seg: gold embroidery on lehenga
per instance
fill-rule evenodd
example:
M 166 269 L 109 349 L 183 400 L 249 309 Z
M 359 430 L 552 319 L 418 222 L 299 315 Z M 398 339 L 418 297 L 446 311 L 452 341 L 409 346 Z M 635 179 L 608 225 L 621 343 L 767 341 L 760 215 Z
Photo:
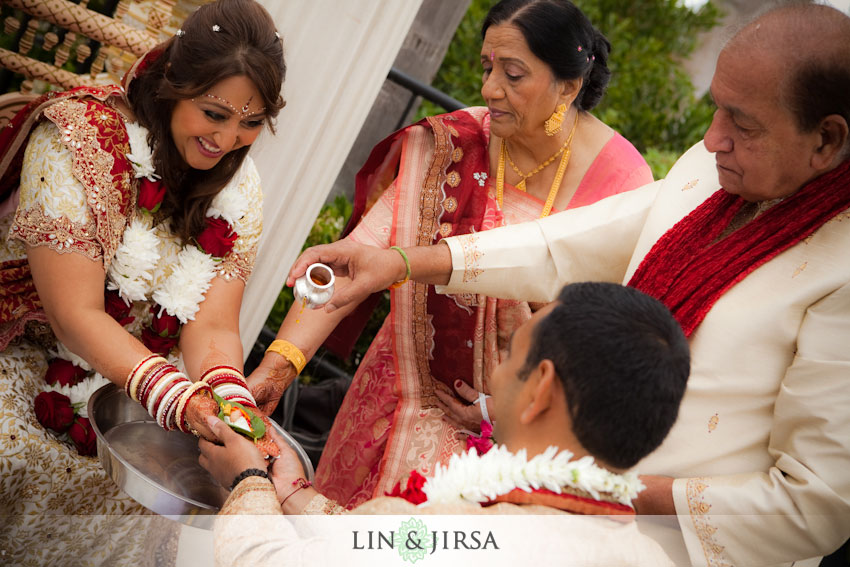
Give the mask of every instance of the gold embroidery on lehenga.
M 31 247 L 46 245 L 51 249 L 61 253 L 71 251 L 80 253 L 92 260 L 97 260 L 101 258 L 102 252 L 100 245 L 95 239 L 96 227 L 93 220 L 81 225 L 64 217 L 56 218 L 46 215 L 41 204 L 37 203 L 33 208 L 19 211 L 10 230 L 10 236 L 21 240 Z
M 692 478 L 687 480 L 686 492 L 690 515 L 695 527 L 696 533 L 701 544 L 709 567 L 732 567 L 732 565 L 723 555 L 725 547 L 719 544 L 715 538 L 718 528 L 712 524 L 709 514 L 711 506 L 705 499 L 704 492 L 709 486 L 706 478 Z
M 114 174 L 115 155 L 126 155 L 130 150 L 125 128 L 118 112 L 103 104 L 94 112 L 99 128 L 89 123 L 87 116 L 92 111 L 86 101 L 66 100 L 47 108 L 43 114 L 60 129 L 62 141 L 74 156 L 73 174 L 86 188 L 89 206 L 96 219 L 96 238 L 103 249 L 102 256 L 105 270 L 109 266 L 122 237 L 126 223 L 130 221 L 135 211 L 136 188 L 130 179 L 129 168 Z
M 452 161 L 456 163 L 461 161 L 464 155 L 462 147 L 458 147 L 453 150 L 452 155 Z

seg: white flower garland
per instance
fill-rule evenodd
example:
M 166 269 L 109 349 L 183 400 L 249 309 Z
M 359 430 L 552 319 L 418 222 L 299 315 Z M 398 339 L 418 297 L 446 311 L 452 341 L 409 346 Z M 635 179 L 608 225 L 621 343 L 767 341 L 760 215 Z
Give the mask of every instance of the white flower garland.
M 217 271 L 217 260 L 191 244 L 186 244 L 178 254 L 170 275 L 158 284 L 154 283 L 154 273 L 160 258 L 160 241 L 157 235 L 157 227 L 151 227 L 150 217 L 144 216 L 133 220 L 125 230 L 123 237 L 108 271 L 107 286 L 109 290 L 116 290 L 126 303 L 151 299 L 157 303 L 169 314 L 177 317 L 183 325 L 194 318 Z M 231 226 L 246 213 L 249 202 L 237 189 L 239 180 L 234 178 L 214 199 L 205 216 L 225 219 Z M 137 178 L 154 176 L 150 149 L 147 143 L 147 130 L 138 124 L 126 124 L 131 148 L 130 158 Z
M 452 455 L 448 466 L 438 466 L 433 478 L 428 479 L 422 489 L 428 499 L 423 505 L 464 501 L 483 503 L 517 489 L 530 492 L 534 489 L 545 489 L 560 494 L 564 486 L 585 491 L 598 500 L 600 493 L 606 493 L 619 503 L 630 506 L 632 501 L 645 487 L 636 473 L 615 474 L 594 464 L 592 456 L 572 461 L 573 454 L 565 450 L 559 453 L 557 447 L 551 446 L 544 452 L 528 460 L 524 449 L 516 454 L 511 453 L 504 445 L 497 445 L 480 457 L 473 447 L 469 452 Z
M 155 167 L 153 163 L 153 153 L 147 142 L 148 130 L 139 124 L 135 123 L 125 123 L 131 149 L 130 153 L 125 156 L 130 160 L 134 170 L 136 178 L 144 177 L 153 182 L 160 177 L 155 174 Z

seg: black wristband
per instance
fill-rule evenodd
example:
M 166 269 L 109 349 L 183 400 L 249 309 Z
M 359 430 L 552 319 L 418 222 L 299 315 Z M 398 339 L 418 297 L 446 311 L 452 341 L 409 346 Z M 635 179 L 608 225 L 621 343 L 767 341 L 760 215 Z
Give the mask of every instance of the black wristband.
M 230 488 L 231 491 L 243 480 L 251 476 L 258 476 L 269 480 L 269 476 L 267 472 L 260 469 L 252 468 L 248 468 L 235 477 L 233 482 Z

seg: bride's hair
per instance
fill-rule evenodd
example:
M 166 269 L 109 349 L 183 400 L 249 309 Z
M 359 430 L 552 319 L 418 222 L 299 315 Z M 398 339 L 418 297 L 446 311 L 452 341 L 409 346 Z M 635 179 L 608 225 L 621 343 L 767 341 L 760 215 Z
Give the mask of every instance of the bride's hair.
M 263 7 L 253 0 L 218 0 L 202 6 L 187 18 L 178 34 L 159 46 L 160 55 L 152 60 L 128 86 L 128 99 L 137 118 L 149 131 L 156 169 L 167 189 L 161 212 L 170 217 L 172 230 L 185 242 L 199 234 L 205 228 L 205 214 L 212 200 L 238 170 L 249 150 L 248 146 L 229 152 L 210 170 L 191 169 L 181 157 L 171 135 L 171 116 L 178 101 L 198 97 L 220 81 L 235 76 L 243 76 L 252 81 L 260 93 L 269 126 L 274 131 L 272 122 L 284 104 L 280 93 L 285 74 L 283 46 L 271 17 Z

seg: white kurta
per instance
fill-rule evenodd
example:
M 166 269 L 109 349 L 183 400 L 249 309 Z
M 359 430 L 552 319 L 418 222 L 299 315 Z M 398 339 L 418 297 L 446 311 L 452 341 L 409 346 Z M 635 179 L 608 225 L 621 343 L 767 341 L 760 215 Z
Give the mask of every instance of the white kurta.
M 690 560 L 695 565 L 774 565 L 824 555 L 841 545 L 850 535 L 850 260 L 850 212 L 845 210 L 811 236 L 767 262 L 725 293 L 691 336 L 692 370 L 678 420 L 663 445 L 636 467 L 641 473 L 675 476 L 673 494 L 680 527 Z M 449 285 L 439 290 L 447 293 L 476 292 L 493 296 L 541 301 L 554 299 L 565 283 L 592 280 L 627 283 L 656 240 L 719 188 L 713 157 L 700 143 L 683 156 L 664 180 L 575 211 L 568 211 L 537 221 L 445 240 L 452 251 L 453 271 Z

